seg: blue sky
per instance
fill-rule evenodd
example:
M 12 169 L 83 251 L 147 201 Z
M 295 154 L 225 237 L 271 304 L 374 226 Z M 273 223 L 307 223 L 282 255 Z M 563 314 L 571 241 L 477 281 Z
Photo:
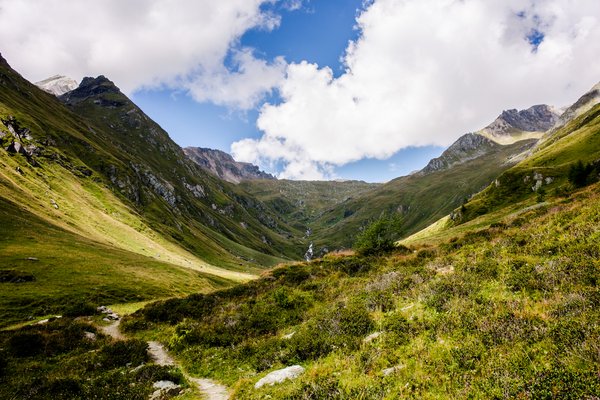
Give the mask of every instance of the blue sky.
M 356 40 L 359 34 L 355 27 L 357 13 L 362 7 L 363 0 L 313 0 L 297 10 L 287 10 L 282 3 L 268 4 L 262 9 L 281 15 L 281 25 L 273 31 L 261 29 L 251 29 L 242 36 L 240 46 L 254 48 L 259 56 L 269 59 L 284 55 L 286 62 L 298 62 L 306 61 L 331 68 L 336 77 L 344 72 L 342 57 L 350 40 Z M 213 148 L 228 152 L 232 143 L 243 138 L 260 138 L 261 133 L 256 126 L 257 110 L 240 111 L 206 102 L 198 103 L 185 92 L 169 89 L 137 90 L 131 99 L 164 128 L 177 143 L 183 147 L 192 146 Z M 334 168 L 332 178 L 363 180 L 373 182 L 384 182 L 424 167 L 431 158 L 439 156 L 445 147 L 439 146 L 422 146 L 403 149 L 386 159 L 367 158 Z M 279 172 L 268 165 L 261 166 L 273 174 Z M 268 97 L 269 102 L 278 103 L 277 95 Z
M 33 83 L 60 73 L 80 81 L 85 76 L 105 75 L 111 79 L 182 146 L 211 147 L 231 152 L 238 160 L 258 164 L 268 171 L 290 179 L 360 179 L 370 181 L 385 181 L 418 170 L 463 134 L 484 128 L 506 109 L 524 109 L 537 104 L 568 106 L 600 80 L 597 60 L 600 52 L 600 10 L 597 0 L 561 0 L 450 1 L 444 0 L 149 0 L 133 3 L 120 0 L 44 0 L 0 0 L 0 51 L 15 69 Z

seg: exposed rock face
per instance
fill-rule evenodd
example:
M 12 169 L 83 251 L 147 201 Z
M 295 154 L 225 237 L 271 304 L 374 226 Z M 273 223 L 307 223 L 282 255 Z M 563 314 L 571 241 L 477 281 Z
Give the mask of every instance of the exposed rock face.
M 89 98 L 90 97 L 106 93 L 112 93 L 119 94 L 121 93 L 118 87 L 111 81 L 104 76 L 101 75 L 96 78 L 89 77 L 85 77 L 77 88 L 64 94 L 60 98 L 65 104 L 70 105 L 76 104 Z M 103 98 L 100 98 L 96 104 L 103 106 L 121 106 L 126 103 L 116 100 L 113 101 L 114 105 L 110 101 Z
M 543 133 L 553 128 L 557 122 L 562 111 L 553 107 L 546 105 L 537 105 L 524 110 L 518 111 L 514 109 L 503 112 L 494 122 L 477 133 L 481 134 L 496 142 L 504 145 L 527 139 L 540 139 L 543 135 Z
M 79 84 L 74 79 L 64 76 L 60 75 L 56 75 L 41 81 L 34 84 L 45 91 L 58 97 L 77 88 Z
M 213 149 L 194 147 L 188 147 L 183 149 L 186 155 L 193 161 L 204 169 L 210 172 L 220 178 L 229 182 L 236 184 L 244 180 L 261 179 L 276 179 L 272 175 L 260 170 L 259 167 L 249 163 L 238 162 L 234 160 L 232 156 L 222 151 Z
M 449 168 L 456 164 L 463 163 L 481 156 L 485 154 L 491 149 L 499 145 L 484 136 L 474 133 L 469 133 L 461 137 L 437 158 L 432 159 L 424 169 L 419 173 L 425 174 Z
M 528 132 L 544 132 L 553 127 L 559 119 L 559 111 L 552 107 L 547 105 L 536 105 L 525 110 L 518 111 L 515 109 L 504 111 L 494 122 L 484 129 L 495 135 L 506 134 L 514 130 L 518 130 Z

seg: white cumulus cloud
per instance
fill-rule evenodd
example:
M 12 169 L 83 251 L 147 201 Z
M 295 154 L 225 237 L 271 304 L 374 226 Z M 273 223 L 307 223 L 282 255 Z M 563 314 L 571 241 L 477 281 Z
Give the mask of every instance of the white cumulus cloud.
M 279 25 L 281 19 L 276 15 L 261 10 L 260 6 L 277 0 L 101 0 L 0 0 L 0 50 L 8 61 L 28 79 L 36 81 L 58 73 L 80 79 L 85 75 L 106 75 L 127 93 L 143 87 L 166 85 L 190 90 L 197 99 L 246 109 L 254 107 L 283 75 L 282 60 L 269 63 L 254 58 L 251 50 L 238 48 L 239 38 L 248 30 L 253 28 L 271 30 Z M 237 69 L 231 73 L 223 63 L 232 49 Z
M 383 159 L 408 146 L 447 145 L 464 133 L 482 128 L 506 108 L 522 108 L 541 103 L 566 106 L 600 79 L 600 8 L 597 0 L 376 0 L 365 3 L 365 9 L 357 18 L 360 39 L 348 44 L 344 61 L 347 70 L 340 76 L 335 78 L 330 68 L 304 62 L 288 66 L 285 80 L 279 86 L 282 101 L 277 104 L 264 104 L 257 123 L 264 135 L 259 139 L 247 139 L 232 144 L 232 153 L 240 160 L 265 164 L 277 162 L 286 165 L 281 177 L 308 179 L 327 177 L 333 167 L 368 157 Z M 534 36 L 543 35 L 541 43 L 531 43 Z

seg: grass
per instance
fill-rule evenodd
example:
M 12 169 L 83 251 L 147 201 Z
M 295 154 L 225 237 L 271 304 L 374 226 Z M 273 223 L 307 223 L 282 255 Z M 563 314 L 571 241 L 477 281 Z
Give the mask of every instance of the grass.
M 125 320 L 124 327 L 138 336 L 151 333 L 170 346 L 189 372 L 218 379 L 234 388 L 234 398 L 253 399 L 357 398 L 370 399 L 417 398 L 581 398 L 600 395 L 598 345 L 598 300 L 600 220 L 600 188 L 597 184 L 561 200 L 514 213 L 485 229 L 469 229 L 453 238 L 415 245 L 410 251 L 377 257 L 331 256 L 310 263 L 278 268 L 256 281 L 226 291 L 147 305 Z M 253 383 L 274 369 L 299 363 L 308 370 L 296 380 L 256 390 Z M 378 338 L 367 343 L 363 339 L 372 332 L 383 332 Z M 382 371 L 394 368 L 389 376 Z M 283 336 L 295 332 L 289 340 Z

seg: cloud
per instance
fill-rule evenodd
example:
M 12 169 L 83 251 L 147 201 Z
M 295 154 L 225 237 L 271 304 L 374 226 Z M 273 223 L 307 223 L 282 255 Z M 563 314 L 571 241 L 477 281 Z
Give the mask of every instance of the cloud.
M 194 99 L 200 102 L 210 101 L 215 104 L 233 107 L 244 110 L 255 108 L 263 98 L 273 90 L 285 76 L 286 62 L 282 57 L 277 58 L 271 63 L 255 58 L 251 49 L 245 48 L 233 52 L 233 61 L 236 71 L 231 71 L 223 65 L 211 71 L 201 71 L 186 77 L 181 81 L 181 86 L 188 89 Z
M 505 108 L 522 108 L 541 103 L 568 105 L 600 79 L 597 61 L 600 54 L 600 9 L 594 0 L 539 0 L 522 1 L 458 0 L 375 0 L 365 3 L 365 10 L 357 17 L 358 40 L 349 43 L 344 59 L 346 71 L 336 79 L 330 68 L 304 62 L 288 66 L 285 80 L 279 86 L 282 101 L 277 104 L 265 104 L 261 109 L 257 125 L 263 132 L 261 139 L 240 141 L 231 145 L 234 156 L 243 161 L 286 164 L 281 176 L 286 178 L 327 177 L 331 168 L 367 157 L 385 159 L 401 149 L 411 146 L 438 145 L 447 146 L 463 133 L 483 128 Z
M 261 5 L 277 0 L 105 0 L 101 1 L 87 0 L 0 0 L 0 49 L 11 64 L 27 78 L 36 81 L 58 73 L 68 75 L 78 79 L 87 75 L 106 75 L 127 93 L 146 87 L 169 85 L 190 90 L 196 99 L 243 108 L 251 108 L 268 92 L 282 75 L 282 59 L 269 63 L 254 58 L 250 49 L 239 49 L 239 38 L 248 30 L 253 28 L 271 30 L 279 26 L 280 18 L 272 13 L 261 10 Z M 236 71 L 232 72 L 223 64 L 233 49 Z

